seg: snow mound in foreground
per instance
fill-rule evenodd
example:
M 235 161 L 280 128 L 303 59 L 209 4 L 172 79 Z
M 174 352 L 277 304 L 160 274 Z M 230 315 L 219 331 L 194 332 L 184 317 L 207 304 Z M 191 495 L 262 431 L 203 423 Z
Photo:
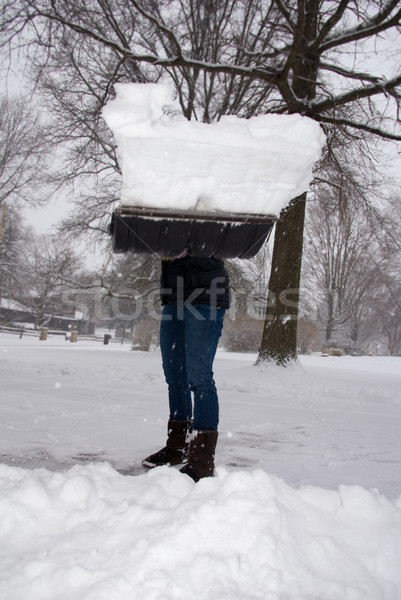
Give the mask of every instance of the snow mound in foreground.
M 137 477 L 125 477 L 114 471 L 107 462 L 55 473 L 42 469 L 31 471 L 0 465 L 1 498 L 0 507 L 0 545 L 1 561 L 0 596 L 5 600 L 104 600 L 178 600 L 191 597 L 200 600 L 303 600 L 315 598 L 330 600 L 395 600 L 401 597 L 401 576 L 398 563 L 401 552 L 401 504 L 359 487 L 341 487 L 336 492 L 314 487 L 293 489 L 282 481 L 261 471 L 228 473 L 221 468 L 216 478 L 194 483 L 176 470 L 163 467 Z
M 326 138 L 318 123 L 309 118 L 298 115 L 263 115 L 246 119 L 226 115 L 218 122 L 210 124 L 187 120 L 182 114 L 177 101 L 173 102 L 170 87 L 159 84 L 116 84 L 117 97 L 106 105 L 102 113 L 116 140 L 123 177 L 121 197 L 121 205 L 192 210 L 223 211 L 234 213 L 254 213 L 278 215 L 291 199 L 306 191 L 312 179 L 312 167 L 319 157 Z

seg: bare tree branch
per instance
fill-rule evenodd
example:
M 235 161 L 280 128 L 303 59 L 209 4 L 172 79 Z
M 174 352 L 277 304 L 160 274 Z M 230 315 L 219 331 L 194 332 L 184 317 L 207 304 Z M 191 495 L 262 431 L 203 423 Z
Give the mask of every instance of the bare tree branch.
M 326 100 L 314 102 L 310 103 L 311 113 L 314 116 L 337 108 L 344 105 L 349 104 L 358 100 L 388 93 L 395 91 L 397 87 L 401 85 L 401 75 L 389 80 L 384 80 L 373 85 L 360 87 L 345 93 Z
M 329 71 L 337 74 L 346 78 L 361 81 L 366 81 L 372 83 L 380 83 L 380 78 L 365 72 L 355 71 L 335 64 L 331 64 L 321 61 L 320 64 L 320 69 Z
M 386 131 L 381 128 L 371 126 L 367 124 L 354 122 L 348 119 L 343 118 L 339 117 L 332 117 L 328 115 L 317 115 L 313 118 L 318 121 L 322 123 L 328 123 L 337 126 L 345 126 L 355 130 L 362 131 L 367 132 L 365 133 L 373 134 L 384 139 L 395 141 L 401 141 L 401 134 L 395 134 Z
M 327 20 L 322 27 L 316 39 L 313 43 L 314 48 L 320 48 L 323 41 L 326 37 L 335 27 L 340 21 L 343 16 L 345 11 L 349 4 L 349 0 L 341 0 L 334 14 L 330 17 Z
M 322 43 L 319 48 L 321 52 L 351 43 L 359 40 L 368 38 L 383 32 L 393 27 L 399 26 L 401 22 L 401 9 L 396 12 L 392 17 L 386 20 L 390 16 L 392 12 L 399 4 L 399 0 L 391 0 L 386 3 L 384 8 L 373 17 L 359 24 L 355 27 L 344 31 L 340 34 L 334 33 L 331 37 L 327 37 L 326 42 Z

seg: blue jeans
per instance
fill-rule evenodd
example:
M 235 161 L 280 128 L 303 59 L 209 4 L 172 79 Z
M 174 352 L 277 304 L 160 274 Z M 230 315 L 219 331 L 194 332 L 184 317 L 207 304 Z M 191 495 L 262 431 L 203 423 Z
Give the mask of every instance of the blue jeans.
M 164 305 L 163 310 L 160 331 L 160 342 L 163 368 L 168 388 L 170 419 L 181 421 L 193 418 L 193 429 L 198 430 L 217 430 L 219 418 L 219 408 L 217 392 L 213 376 L 213 363 L 222 329 L 226 309 L 206 305 L 181 303 L 177 305 Z M 194 409 L 192 412 L 192 402 L 191 391 L 194 397 Z

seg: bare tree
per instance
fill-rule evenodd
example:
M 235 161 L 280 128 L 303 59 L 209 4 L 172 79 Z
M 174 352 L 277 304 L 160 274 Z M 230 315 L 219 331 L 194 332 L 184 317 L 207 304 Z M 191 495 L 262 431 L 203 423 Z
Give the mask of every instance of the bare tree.
M 24 263 L 24 248 L 32 243 L 33 233 L 22 225 L 20 216 L 14 206 L 7 207 L 7 219 L 5 220 L 2 241 L 0 245 L 0 298 L 16 298 L 19 292 L 19 274 L 21 265 Z
M 139 255 L 125 254 L 123 255 L 110 255 L 104 264 L 92 272 L 88 272 L 69 278 L 65 277 L 63 280 L 67 287 L 63 294 L 63 298 L 73 305 L 82 307 L 82 309 L 95 323 L 109 326 L 119 330 L 132 333 L 135 326 L 142 320 L 151 320 L 155 321 L 159 320 L 160 292 L 160 261 L 155 255 Z
M 304 276 L 309 290 L 309 295 L 314 295 L 316 304 L 325 329 L 325 343 L 331 342 L 335 332 L 348 330 L 348 337 L 355 343 L 359 341 L 361 325 L 370 300 L 378 285 L 380 270 L 380 249 L 373 235 L 372 226 L 364 212 L 364 207 L 349 198 L 342 210 L 338 210 L 338 202 L 326 188 L 320 197 L 316 200 L 308 218 Z
M 384 57 L 361 68 L 360 63 L 366 55 L 366 44 L 373 48 L 391 32 L 398 43 L 401 8 L 400 0 L 291 0 L 285 3 L 280 0 L 201 0 L 195 3 L 190 0 L 172 0 L 163 3 L 152 0 L 107 1 L 61 0 L 55 3 L 44 0 L 3 0 L 3 28 L 8 41 L 29 28 L 29 40 L 38 49 L 35 57 L 40 73 L 44 73 L 54 54 L 67 44 L 69 60 L 67 69 L 71 70 L 71 61 L 80 66 L 80 58 L 92 54 L 108 56 L 110 82 L 156 80 L 162 76 L 171 78 L 176 86 L 183 112 L 187 117 L 210 121 L 228 113 L 248 116 L 262 112 L 297 113 L 311 117 L 324 125 L 330 141 L 333 129 L 346 142 L 361 141 L 367 133 L 389 140 L 401 140 L 399 109 L 401 77 L 397 64 L 388 76 L 382 75 Z M 266 322 L 259 359 L 285 364 L 296 357 L 296 332 L 306 196 L 302 195 L 292 202 L 277 224 L 269 293 L 277 300 Z M 111 94 L 110 86 L 103 85 L 103 102 Z M 77 42 L 73 50 L 68 44 L 70 36 Z M 395 40 L 388 47 L 391 54 Z M 96 86 L 93 95 L 100 96 Z
M 135 325 L 143 319 L 158 320 L 158 307 L 160 303 L 160 261 L 155 255 L 136 255 L 128 254 L 115 257 L 101 275 L 99 282 L 104 295 L 105 308 L 109 314 L 110 321 L 114 327 L 126 328 L 132 332 Z
M 46 150 L 46 136 L 33 110 L 21 97 L 10 98 L 2 97 L 0 101 L 0 204 L 5 223 L 6 213 L 4 206 L 7 200 L 14 204 L 21 200 L 31 203 L 35 201 L 45 200 L 35 193 L 35 185 L 42 179 L 45 168 Z
M 266 243 L 255 257 L 247 261 L 238 259 L 226 261 L 230 278 L 231 298 L 231 306 L 224 326 L 222 343 L 227 350 L 242 352 L 258 352 L 260 341 L 263 330 L 263 323 L 266 311 L 266 298 L 268 287 L 268 266 L 271 260 L 269 244 Z
M 383 228 L 386 233 L 386 237 L 381 243 L 382 252 L 385 262 L 385 268 L 380 270 L 380 284 L 377 291 L 378 301 L 374 308 L 374 320 L 384 342 L 387 346 L 390 354 L 396 356 L 401 356 L 401 261 L 400 257 L 401 241 L 401 205 L 398 196 L 388 199 L 388 205 L 385 210 L 385 215 L 383 221 Z
M 381 334 L 381 338 L 385 346 L 387 346 L 389 354 L 392 356 L 401 356 L 401 307 L 399 302 L 394 303 L 392 297 L 386 294 L 379 305 L 375 314 L 380 323 Z M 401 288 L 400 284 L 396 285 L 396 282 L 392 282 L 392 292 L 396 292 L 398 299 L 401 293 Z
M 314 200 L 307 216 L 303 277 L 304 296 L 315 306 L 319 321 L 323 326 L 325 344 L 339 343 L 350 351 L 357 352 L 386 337 L 390 352 L 395 352 L 399 331 L 394 318 L 399 312 L 400 305 L 398 293 L 401 279 L 399 255 L 400 242 L 399 203 L 395 201 L 389 202 L 381 196 L 378 208 L 374 207 L 375 199 L 370 190 L 371 208 L 367 206 L 366 198 L 361 194 L 361 186 L 354 186 L 355 180 L 345 178 L 343 173 L 337 173 L 337 178 L 332 174 L 331 182 L 336 182 L 335 186 L 322 182 L 315 191 Z
M 19 280 L 19 294 L 16 299 L 20 300 L 23 305 L 27 307 L 35 318 L 35 325 L 39 326 L 44 324 L 55 315 L 63 312 L 63 292 L 66 288 L 65 281 L 74 277 L 82 267 L 81 259 L 76 254 L 72 248 L 59 239 L 42 236 L 36 236 L 31 244 L 27 244 L 24 250 L 24 261 L 20 264 L 17 276 Z

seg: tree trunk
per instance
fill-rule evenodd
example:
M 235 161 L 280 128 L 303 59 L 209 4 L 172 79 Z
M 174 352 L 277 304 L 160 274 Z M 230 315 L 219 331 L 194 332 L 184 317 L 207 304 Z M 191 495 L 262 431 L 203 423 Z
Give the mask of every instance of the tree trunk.
M 301 271 L 306 193 L 292 200 L 287 210 L 281 216 L 276 227 L 272 264 L 269 286 L 269 300 L 272 299 L 272 307 L 268 306 L 260 350 L 257 362 L 272 361 L 283 366 L 297 358 L 297 329 L 299 294 Z M 298 24 L 302 27 L 301 42 L 297 50 L 292 68 L 293 72 L 292 89 L 295 97 L 313 101 L 316 95 L 316 84 L 320 58 L 316 50 L 311 51 L 309 43 L 316 38 L 319 9 L 319 0 L 307 0 L 303 3 L 299 3 L 299 10 L 304 12 L 303 17 Z M 296 112 L 296 108 L 289 105 L 288 112 Z
M 328 296 L 328 307 L 327 305 L 328 313 L 326 325 L 325 341 L 326 343 L 330 342 L 333 330 L 334 318 L 334 305 L 333 294 L 330 292 Z
M 0 220 L 0 245 L 1 245 L 3 234 L 5 226 L 5 220 L 6 208 L 6 204 L 4 203 L 2 208 Z
M 283 366 L 297 357 L 297 326 L 299 291 L 302 256 L 306 193 L 293 200 L 276 224 L 275 238 L 269 287 L 269 299 L 261 345 L 257 362 L 271 361 Z

